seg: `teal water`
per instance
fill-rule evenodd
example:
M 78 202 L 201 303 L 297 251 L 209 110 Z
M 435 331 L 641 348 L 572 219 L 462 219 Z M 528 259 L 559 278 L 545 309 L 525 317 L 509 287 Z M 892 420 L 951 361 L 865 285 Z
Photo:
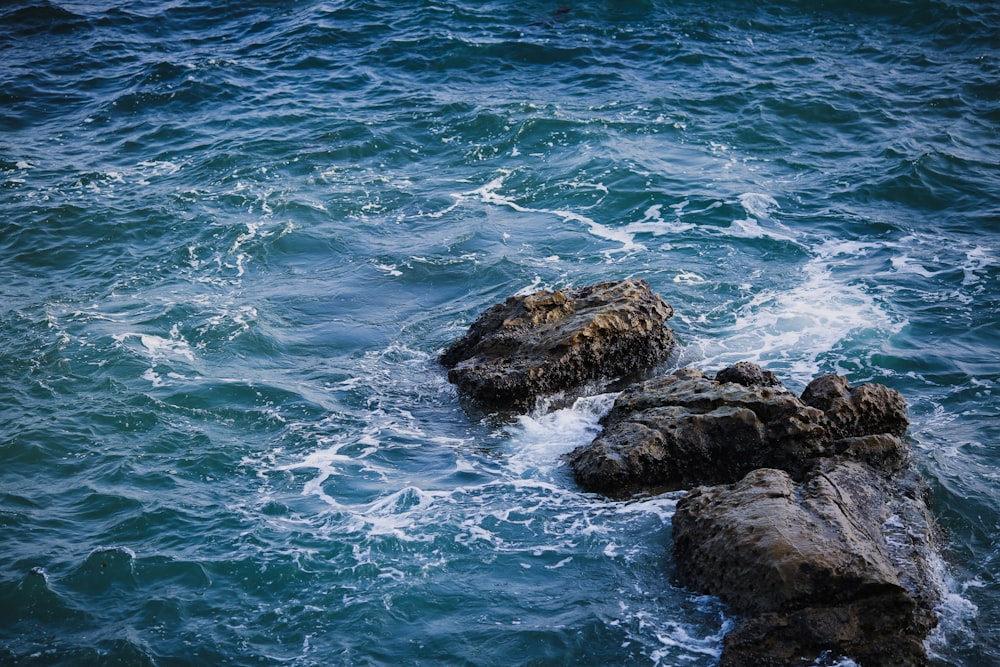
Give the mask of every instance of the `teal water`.
M 910 402 L 910 440 L 945 533 L 943 620 L 928 644 L 936 665 L 1000 665 L 1000 334 L 1000 9 L 984 0 L 858 2 L 597 0 L 570 3 L 340 0 L 207 2 L 13 0 L 0 13 L 0 665 L 713 665 L 731 619 L 719 601 L 680 589 L 672 581 L 670 520 L 678 495 L 615 503 L 579 491 L 558 456 L 593 437 L 614 396 L 600 393 L 505 424 L 464 411 L 435 356 L 485 308 L 511 294 L 633 276 L 646 279 L 673 307 L 681 351 L 674 363 L 713 371 L 741 358 L 758 361 L 799 391 L 815 374 L 833 372 L 898 388 Z

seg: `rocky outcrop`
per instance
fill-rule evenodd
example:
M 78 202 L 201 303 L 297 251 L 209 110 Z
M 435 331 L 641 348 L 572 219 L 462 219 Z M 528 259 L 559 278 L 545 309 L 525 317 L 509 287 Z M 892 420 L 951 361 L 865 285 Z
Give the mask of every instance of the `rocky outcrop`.
M 883 433 L 902 435 L 908 426 L 905 401 L 899 393 L 883 385 L 867 383 L 851 388 L 844 376 L 826 375 L 814 380 L 807 386 L 802 395 L 803 402 L 824 411 L 828 421 L 828 429 L 833 437 L 852 437 Z
M 745 362 L 719 372 L 714 380 L 691 368 L 634 385 L 621 394 L 603 421 L 605 429 L 588 445 L 577 448 L 565 457 L 582 488 L 614 497 L 696 487 L 679 502 L 673 521 L 677 577 L 683 585 L 724 599 L 741 619 L 725 641 L 722 665 L 810 665 L 824 652 L 851 657 L 865 665 L 921 665 L 927 661 L 922 641 L 935 623 L 935 554 L 933 525 L 925 501 L 926 486 L 907 464 L 907 448 L 901 437 L 907 426 L 905 400 L 891 388 L 869 383 L 851 387 L 845 378 L 832 375 L 814 379 L 800 398 L 785 389 L 773 374 Z
M 848 656 L 864 665 L 921 665 L 927 661 L 922 641 L 935 622 L 932 610 L 938 595 L 935 582 L 933 524 L 924 502 L 922 482 L 911 472 L 899 483 L 865 463 L 837 458 L 825 459 L 801 482 L 797 483 L 785 472 L 773 469 L 757 469 L 733 485 L 696 488 L 679 502 L 673 521 L 674 547 L 678 578 L 691 588 L 718 596 L 743 617 L 725 639 L 722 665 L 791 665 L 812 663 L 822 652 Z
M 902 465 L 906 449 L 898 438 L 907 428 L 905 402 L 899 394 L 886 386 L 868 383 L 851 388 L 843 377 L 833 375 L 821 377 L 809 384 L 801 399 L 785 389 L 773 374 L 746 362 L 741 362 L 710 379 L 701 372 L 690 368 L 634 385 L 620 394 L 609 414 L 602 421 L 605 429 L 593 442 L 571 451 L 566 458 L 578 483 L 585 489 L 618 498 L 638 492 L 682 489 L 697 485 L 735 482 L 751 471 L 763 467 L 782 469 L 798 479 L 821 457 L 839 455 L 883 466 Z
M 734 383 L 750 387 L 760 387 L 764 386 L 781 387 L 782 383 L 773 372 L 765 370 L 759 366 L 750 362 L 741 361 L 717 373 L 715 380 L 721 383 Z
M 617 378 L 650 369 L 666 359 L 675 344 L 673 333 L 664 323 L 674 312 L 643 280 L 631 279 L 564 290 L 544 291 L 525 296 L 515 296 L 486 310 L 471 326 L 466 334 L 441 354 L 440 362 L 449 369 L 448 378 L 464 395 L 485 409 L 524 410 L 532 408 L 537 398 L 583 385 L 592 380 Z
M 749 385 L 711 380 L 695 369 L 684 369 L 673 374 L 634 385 L 620 394 L 609 414 L 603 420 L 604 429 L 592 443 L 573 450 L 566 457 L 578 483 L 587 490 L 619 498 L 639 491 L 683 489 L 695 485 L 734 482 L 755 468 L 774 467 L 797 471 L 811 459 L 828 452 L 824 412 L 806 405 L 781 386 L 768 381 Z
M 927 663 L 923 640 L 937 621 L 933 609 L 939 597 L 934 523 L 926 506 L 927 486 L 910 466 L 903 436 L 908 424 L 905 401 L 897 391 L 870 382 L 851 387 L 845 378 L 831 374 L 812 381 L 800 397 L 789 392 L 773 373 L 743 361 L 710 378 L 693 368 L 635 383 L 619 394 L 596 439 L 565 456 L 581 487 L 613 497 L 691 488 L 679 502 L 672 522 L 676 571 L 680 584 L 726 601 L 738 620 L 725 638 L 721 664 L 726 667 L 808 665 L 827 657 L 849 656 L 864 666 L 919 666 Z M 642 280 L 630 280 L 512 298 L 487 310 L 440 358 L 463 395 L 490 409 L 529 409 L 538 397 L 651 368 L 666 359 L 675 341 L 664 323 L 673 312 Z

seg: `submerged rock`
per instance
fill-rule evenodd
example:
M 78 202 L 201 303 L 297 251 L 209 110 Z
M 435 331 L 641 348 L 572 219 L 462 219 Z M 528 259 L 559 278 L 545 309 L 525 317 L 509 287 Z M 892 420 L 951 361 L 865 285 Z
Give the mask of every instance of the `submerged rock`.
M 783 471 L 759 468 L 733 485 L 696 488 L 679 502 L 673 519 L 674 547 L 678 579 L 697 590 L 718 596 L 744 617 L 726 638 L 722 665 L 779 665 L 810 664 L 825 651 L 851 657 L 864 665 L 921 665 L 927 661 L 922 641 L 936 621 L 932 609 L 937 597 L 933 524 L 924 502 L 922 482 L 913 474 L 900 484 L 864 463 L 835 458 L 824 460 L 799 484 Z
M 650 369 L 665 360 L 675 344 L 673 332 L 664 325 L 674 312 L 643 280 L 631 279 L 583 287 L 511 297 L 485 311 L 471 326 L 466 334 L 451 345 L 441 356 L 440 362 L 449 369 L 448 378 L 466 396 L 487 409 L 529 410 L 539 397 L 578 387 L 594 380 L 613 379 Z

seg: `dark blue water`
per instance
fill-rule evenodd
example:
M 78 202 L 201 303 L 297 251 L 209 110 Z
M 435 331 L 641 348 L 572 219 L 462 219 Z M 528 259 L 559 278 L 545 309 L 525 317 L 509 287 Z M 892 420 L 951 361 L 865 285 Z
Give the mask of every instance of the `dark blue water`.
M 941 624 L 928 643 L 935 665 L 1000 665 L 1000 333 L 1000 10 L 985 0 L 888 2 L 436 1 L 51 2 L 12 0 L 0 12 L 0 663 L 18 665 L 713 665 L 730 620 L 722 604 L 673 585 L 670 520 L 678 495 L 616 503 L 579 492 L 558 456 L 593 437 L 614 395 L 599 394 L 507 424 L 465 413 L 435 356 L 485 308 L 511 294 L 630 276 L 645 278 L 674 308 L 681 364 L 713 371 L 735 360 L 751 359 L 774 371 L 795 391 L 825 371 L 888 384 L 908 397 L 915 462 L 933 487 L 934 512 L 945 531 Z

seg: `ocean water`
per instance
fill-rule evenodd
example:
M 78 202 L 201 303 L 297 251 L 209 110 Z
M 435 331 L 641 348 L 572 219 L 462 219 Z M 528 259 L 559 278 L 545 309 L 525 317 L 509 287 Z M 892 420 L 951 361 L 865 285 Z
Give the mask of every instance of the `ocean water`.
M 435 357 L 485 308 L 509 295 L 633 276 L 647 280 L 673 307 L 680 352 L 664 369 L 692 364 L 709 372 L 746 358 L 773 370 L 796 392 L 820 372 L 887 384 L 908 398 L 915 465 L 926 475 L 944 534 L 941 624 L 927 643 L 935 665 L 1000 665 L 1000 28 L 1000 7 L 988 0 L 697 2 L 688 0 L 464 1 L 303 0 L 7 0 L 0 9 L 0 665 L 714 665 L 733 619 L 719 601 L 676 586 L 669 524 L 679 494 L 616 503 L 579 491 L 559 456 L 594 436 L 615 395 L 597 387 L 570 405 L 558 401 L 510 422 L 464 410 Z

